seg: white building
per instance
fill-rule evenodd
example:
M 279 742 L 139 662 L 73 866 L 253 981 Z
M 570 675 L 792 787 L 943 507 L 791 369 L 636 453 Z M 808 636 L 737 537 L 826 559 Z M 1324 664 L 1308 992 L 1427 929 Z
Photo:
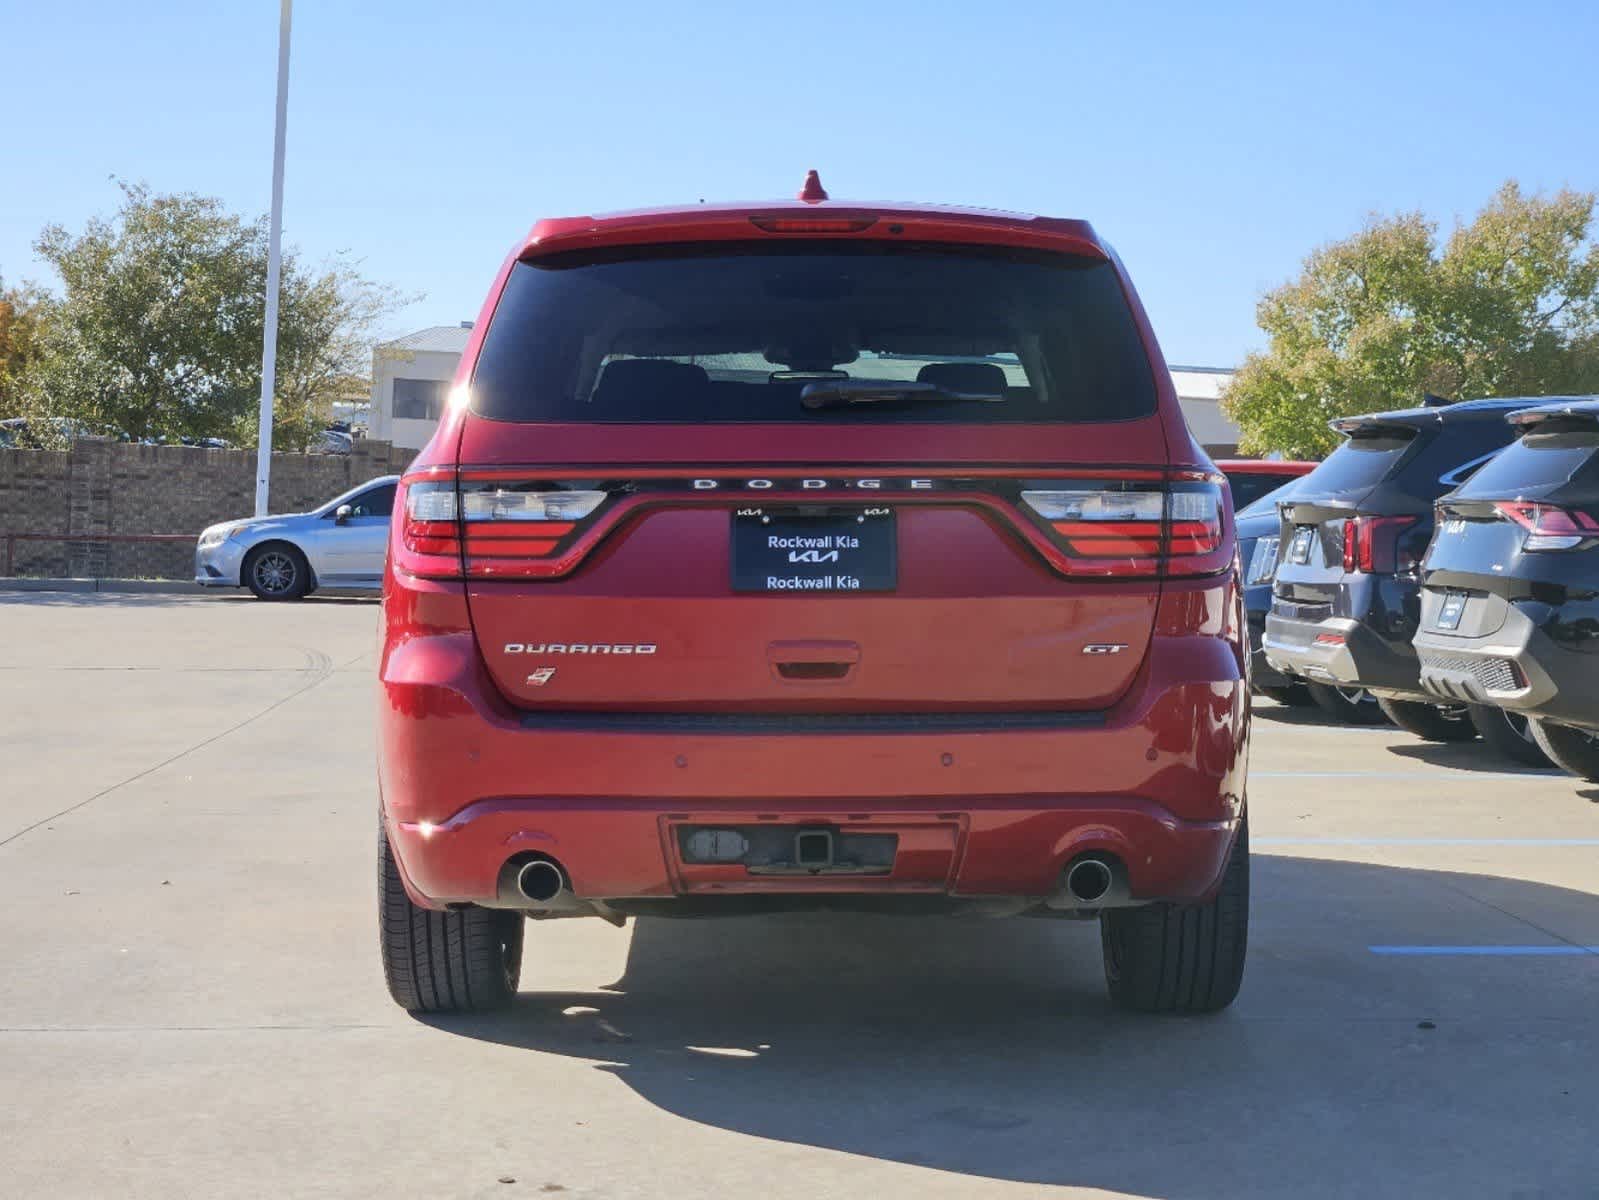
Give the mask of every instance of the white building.
M 1241 431 L 1220 409 L 1220 397 L 1235 373 L 1231 368 L 1184 366 L 1172 365 L 1170 370 L 1185 418 L 1191 432 L 1213 457 L 1229 457 L 1235 454 Z
M 432 326 L 375 348 L 369 436 L 407 448 L 420 449 L 431 435 L 442 412 L 451 379 L 471 334 L 471 321 L 456 326 Z M 1234 453 L 1239 437 L 1239 429 L 1220 412 L 1219 396 L 1234 373 L 1228 368 L 1173 366 L 1170 372 L 1192 434 L 1216 457 Z
M 369 436 L 405 448 L 420 449 L 430 437 L 441 416 L 452 377 L 471 335 L 472 322 L 463 322 L 456 326 L 433 326 L 376 347 L 373 356 L 371 406 L 369 418 Z

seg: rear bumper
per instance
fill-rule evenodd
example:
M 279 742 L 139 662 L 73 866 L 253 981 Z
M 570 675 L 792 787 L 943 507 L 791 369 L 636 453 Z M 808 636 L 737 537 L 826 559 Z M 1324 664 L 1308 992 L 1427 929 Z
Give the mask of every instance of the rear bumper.
M 1248 616 L 1248 623 L 1251 655 L 1250 660 L 1252 685 L 1255 691 L 1289 687 L 1302 683 L 1301 679 L 1281 671 L 1268 660 L 1264 647 L 1265 625 L 1265 612 L 1250 612 Z
M 1137 683 L 1113 710 L 1054 726 L 1010 728 L 908 727 L 886 732 L 727 733 L 695 727 L 618 728 L 603 721 L 525 724 L 486 680 L 470 633 L 400 639 L 385 648 L 379 701 L 380 773 L 385 825 L 413 900 L 430 907 L 492 900 L 507 860 L 531 853 L 558 859 L 578 896 L 592 900 L 831 893 L 1042 898 L 1059 892 L 1064 864 L 1087 850 L 1121 858 L 1135 899 L 1198 900 L 1215 889 L 1243 812 L 1247 753 L 1247 699 L 1237 650 L 1221 637 L 1157 638 Z M 891 873 L 868 876 L 754 877 L 739 867 L 684 866 L 672 831 L 680 824 L 752 824 L 769 821 L 898 834 L 900 844 Z
M 1504 622 L 1491 633 L 1467 637 L 1423 629 L 1415 638 L 1422 684 L 1430 695 L 1453 701 L 1493 705 L 1556 722 L 1592 728 L 1599 727 L 1599 638 L 1566 638 L 1568 632 L 1595 627 L 1599 604 L 1585 602 L 1559 607 L 1533 602 L 1512 602 L 1505 606 Z
M 1346 688 L 1360 687 L 1380 694 L 1407 697 L 1423 696 L 1416 653 L 1409 643 L 1397 643 L 1382 637 L 1364 623 L 1351 618 L 1331 617 L 1315 622 L 1281 616 L 1275 612 L 1267 615 L 1262 646 L 1268 663 L 1283 673 Z

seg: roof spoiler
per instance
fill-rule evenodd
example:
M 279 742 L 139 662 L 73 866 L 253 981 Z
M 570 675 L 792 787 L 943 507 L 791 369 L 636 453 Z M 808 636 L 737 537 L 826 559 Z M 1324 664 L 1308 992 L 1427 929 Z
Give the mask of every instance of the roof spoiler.
M 1567 403 L 1550 405 L 1516 411 L 1507 416 L 1507 421 L 1523 435 L 1534 431 L 1545 425 L 1556 424 L 1564 428 L 1580 428 L 1599 427 L 1599 402 L 1592 401 Z
M 1347 437 L 1391 435 L 1415 436 L 1430 414 L 1418 414 L 1414 418 L 1404 419 L 1392 414 L 1374 414 L 1337 418 L 1328 422 L 1328 428 Z

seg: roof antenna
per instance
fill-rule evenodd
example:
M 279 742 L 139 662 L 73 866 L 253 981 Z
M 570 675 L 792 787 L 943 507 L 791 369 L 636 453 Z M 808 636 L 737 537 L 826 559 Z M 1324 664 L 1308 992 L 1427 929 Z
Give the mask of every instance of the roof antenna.
M 803 186 L 797 197 L 799 200 L 810 203 L 816 203 L 828 200 L 829 196 L 820 181 L 818 173 L 815 169 L 811 169 L 807 173 Z

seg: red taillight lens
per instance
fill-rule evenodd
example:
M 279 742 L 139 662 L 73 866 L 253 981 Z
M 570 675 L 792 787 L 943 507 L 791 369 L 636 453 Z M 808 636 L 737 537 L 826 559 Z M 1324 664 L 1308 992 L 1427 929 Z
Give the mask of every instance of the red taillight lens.
M 401 524 L 395 547 L 395 565 L 408 573 L 426 578 L 459 578 L 461 566 L 461 549 L 456 504 L 456 486 L 454 480 L 432 479 L 402 479 L 396 510 Z
M 1528 531 L 1522 548 L 1529 551 L 1572 549 L 1599 537 L 1599 521 L 1585 512 L 1536 503 L 1518 502 L 1496 502 L 1494 510 Z
M 539 563 L 553 555 L 581 521 L 593 513 L 608 496 L 602 491 L 577 488 L 560 488 L 547 481 L 535 483 L 480 482 L 464 479 L 460 496 L 466 575 L 473 577 L 521 576 L 548 573 Z
M 1223 549 L 1223 498 L 1220 485 L 1208 482 L 1152 483 L 1127 487 L 1087 483 L 1054 489 L 1024 489 L 1022 502 L 1043 517 L 1083 573 L 1125 577 L 1211 573 L 1226 564 L 1214 561 Z
M 1407 555 L 1402 559 L 1397 548 L 1400 534 L 1419 520 L 1417 516 L 1361 517 L 1350 518 L 1344 525 L 1342 564 L 1344 572 L 1389 573 L 1415 568 L 1416 562 L 1413 556 Z

